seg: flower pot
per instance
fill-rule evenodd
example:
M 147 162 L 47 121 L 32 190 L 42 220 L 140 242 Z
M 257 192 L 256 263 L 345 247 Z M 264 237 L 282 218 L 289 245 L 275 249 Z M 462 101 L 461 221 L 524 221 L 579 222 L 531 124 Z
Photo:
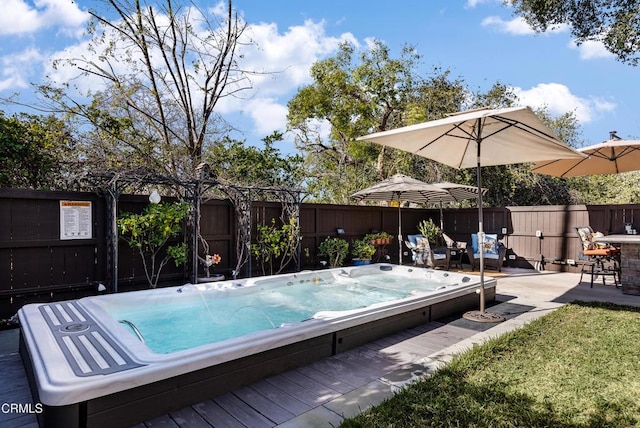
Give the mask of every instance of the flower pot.
M 225 279 L 225 276 L 221 274 L 214 274 L 207 277 L 198 277 L 197 280 L 198 283 L 204 283 L 221 281 Z

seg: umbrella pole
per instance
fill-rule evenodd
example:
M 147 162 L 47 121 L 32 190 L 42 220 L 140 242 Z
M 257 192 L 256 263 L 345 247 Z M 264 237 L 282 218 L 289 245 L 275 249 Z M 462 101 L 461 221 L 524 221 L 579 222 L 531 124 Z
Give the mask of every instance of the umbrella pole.
M 443 214 L 442 201 L 439 202 L 440 214 L 440 231 L 443 232 L 444 225 L 443 220 Z
M 485 292 L 484 269 L 484 252 L 485 236 L 483 228 L 482 190 L 481 175 L 481 144 L 482 140 L 481 135 L 481 119 L 477 120 L 478 125 L 476 142 L 477 146 L 477 168 L 476 173 L 478 192 L 478 243 L 480 258 L 480 311 L 471 311 L 463 314 L 464 319 L 481 322 L 498 322 L 505 321 L 504 317 L 498 314 L 489 313 L 485 311 Z
M 399 259 L 398 264 L 402 266 L 402 241 L 401 220 L 401 204 L 399 199 L 398 202 L 398 237 L 397 235 L 399 250 Z

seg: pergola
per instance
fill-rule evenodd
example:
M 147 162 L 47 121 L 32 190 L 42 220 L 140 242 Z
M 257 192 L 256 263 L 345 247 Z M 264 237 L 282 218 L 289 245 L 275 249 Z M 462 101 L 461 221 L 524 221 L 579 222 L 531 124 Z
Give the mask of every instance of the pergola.
M 170 195 L 191 203 L 192 207 L 188 244 L 190 252 L 189 280 L 194 284 L 198 281 L 200 226 L 200 215 L 201 205 L 206 195 L 215 190 L 227 196 L 234 207 L 236 218 L 236 265 L 232 272 L 235 279 L 244 267 L 246 277 L 251 275 L 251 210 L 253 201 L 266 195 L 275 195 L 270 198 L 281 202 L 283 209 L 283 216 L 294 219 L 298 223 L 303 190 L 258 186 L 244 186 L 221 182 L 215 177 L 211 176 L 209 165 L 203 163 L 198 166 L 196 175 L 192 178 L 182 179 L 146 171 L 123 171 L 85 174 L 75 180 L 83 187 L 88 186 L 93 191 L 101 193 L 106 199 L 109 226 L 107 230 L 107 266 L 111 281 L 111 292 L 118 292 L 118 230 L 117 225 L 118 201 L 121 195 L 127 191 L 150 193 L 152 188 L 163 186 Z M 296 270 L 300 270 L 300 246 L 298 243 L 295 256 Z

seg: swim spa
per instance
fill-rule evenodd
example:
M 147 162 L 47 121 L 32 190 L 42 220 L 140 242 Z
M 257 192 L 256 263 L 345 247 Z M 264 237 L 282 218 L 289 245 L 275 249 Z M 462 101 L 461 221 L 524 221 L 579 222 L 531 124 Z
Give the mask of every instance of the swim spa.
M 98 296 L 63 302 L 28 305 L 20 309 L 21 351 L 36 400 L 45 406 L 39 420 L 43 426 L 129 426 L 254 382 L 258 380 L 347 350 L 387 335 L 478 306 L 479 277 L 428 269 L 379 264 L 282 275 Z M 485 284 L 487 299 L 495 299 L 495 279 L 488 279 Z

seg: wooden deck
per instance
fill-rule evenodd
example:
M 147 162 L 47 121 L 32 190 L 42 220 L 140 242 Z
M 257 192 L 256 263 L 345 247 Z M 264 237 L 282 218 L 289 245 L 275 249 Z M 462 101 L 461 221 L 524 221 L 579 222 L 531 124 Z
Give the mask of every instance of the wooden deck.
M 0 356 L 0 399 L 0 406 L 2 406 L 0 413 L 0 426 L 4 428 L 15 428 L 19 427 L 38 428 L 35 414 L 21 411 L 12 411 L 10 405 L 32 405 L 33 403 L 30 390 L 22 361 L 20 357 L 16 352 L 12 354 Z M 22 410 L 26 410 L 23 406 Z

